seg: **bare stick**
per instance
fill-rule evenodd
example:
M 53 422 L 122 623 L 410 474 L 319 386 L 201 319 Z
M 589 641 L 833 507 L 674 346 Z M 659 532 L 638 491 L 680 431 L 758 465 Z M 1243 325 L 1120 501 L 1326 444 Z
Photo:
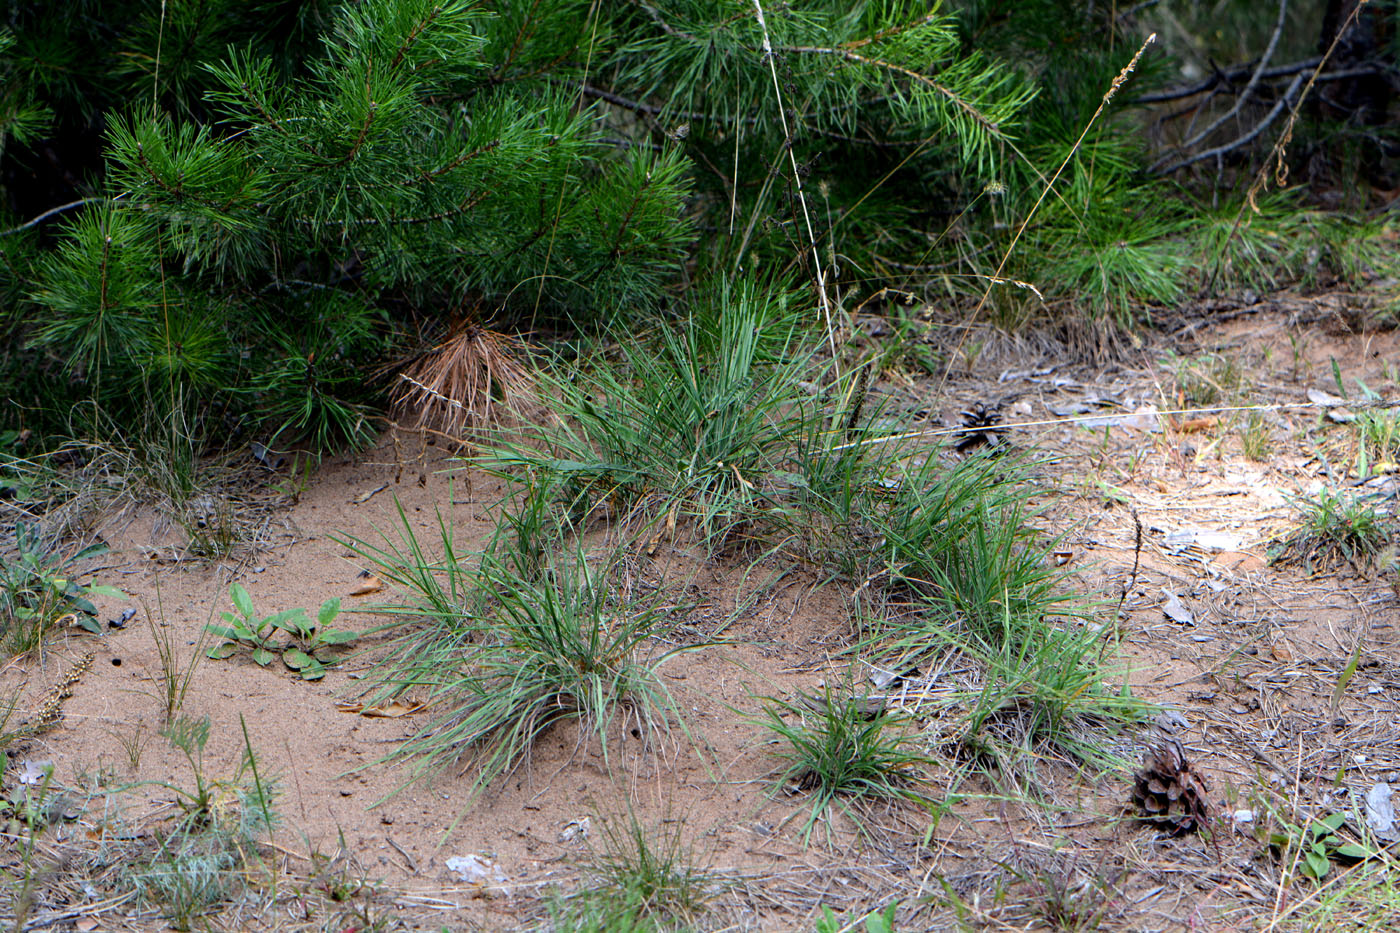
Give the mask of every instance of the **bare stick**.
M 1242 64 L 1223 71 L 1217 70 L 1209 77 L 1191 86 L 1135 97 L 1132 102 L 1139 104 L 1163 103 L 1188 98 L 1213 89 L 1223 83 L 1229 83 L 1250 73 L 1254 63 Z M 1279 66 L 1260 72 L 1262 79 L 1269 80 L 1282 77 L 1289 77 L 1297 73 L 1315 68 L 1321 60 L 1320 56 L 1314 56 L 1303 60 Z
M 1120 597 L 1119 605 L 1115 614 L 1115 620 L 1121 621 L 1127 596 L 1130 590 L 1136 587 L 1140 564 L 1140 559 L 1143 542 L 1143 527 L 1141 519 L 1136 509 L 1130 506 L 1131 512 L 1135 527 L 1134 561 L 1129 577 L 1125 579 Z
M 52 216 L 74 208 L 88 204 L 107 200 L 107 198 L 99 196 L 80 199 L 49 209 L 25 223 L 20 225 L 0 232 L 0 236 L 9 236 L 35 226 Z
M 167 5 L 167 0 L 161 0 L 160 17 L 158 31 L 156 52 L 153 75 L 152 104 L 152 118 L 159 116 L 158 101 L 159 74 L 161 59 L 161 51 L 163 40 L 163 31 L 166 17 Z
M 1302 82 L 1304 76 L 1300 74 L 1293 79 L 1286 91 L 1270 111 L 1254 128 L 1231 141 L 1181 160 L 1164 168 L 1153 170 L 1160 175 L 1170 175 L 1181 169 L 1200 161 L 1219 157 L 1248 144 L 1264 132 L 1289 104 Z

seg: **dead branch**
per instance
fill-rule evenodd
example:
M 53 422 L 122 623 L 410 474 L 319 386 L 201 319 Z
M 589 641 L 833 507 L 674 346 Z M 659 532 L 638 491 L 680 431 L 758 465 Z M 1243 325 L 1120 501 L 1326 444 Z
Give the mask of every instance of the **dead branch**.
M 1157 175 L 1168 175 L 1197 162 L 1221 156 L 1249 144 L 1266 130 L 1288 106 L 1302 84 L 1305 75 L 1301 73 L 1296 75 L 1283 95 L 1265 117 L 1251 129 L 1231 141 L 1180 160 L 1164 168 L 1154 169 Z
M 1276 24 L 1267 46 L 1247 84 L 1237 96 L 1234 105 L 1205 128 L 1181 143 L 1181 149 L 1191 150 L 1208 138 L 1218 129 L 1226 123 L 1237 116 L 1243 107 L 1253 95 L 1260 82 L 1262 73 L 1274 55 L 1285 24 L 1288 0 L 1280 0 Z M 1170 156 L 1165 156 L 1151 168 L 1155 171 L 1161 164 L 1170 160 Z

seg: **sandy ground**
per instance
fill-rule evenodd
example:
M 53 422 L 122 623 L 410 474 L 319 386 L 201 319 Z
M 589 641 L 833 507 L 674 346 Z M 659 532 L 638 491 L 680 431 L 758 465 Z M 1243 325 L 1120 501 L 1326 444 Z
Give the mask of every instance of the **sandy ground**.
M 425 713 L 378 719 L 353 712 L 377 642 L 311 684 L 276 663 L 198 659 L 202 628 L 230 607 L 229 584 L 242 584 L 263 612 L 344 599 L 340 624 L 363 631 L 377 624 L 370 605 L 391 594 L 352 595 L 366 566 L 341 540 L 375 541 L 398 523 L 398 506 L 422 541 L 435 540 L 439 515 L 453 526 L 462 551 L 483 543 L 501 487 L 413 437 L 386 439 L 375 451 L 325 461 L 294 503 L 286 499 L 262 528 L 262 549 L 216 564 L 177 558 L 180 533 L 149 509 L 127 510 L 100 525 L 112 552 L 92 562 L 92 582 L 120 587 L 132 601 L 101 600 L 102 618 L 137 609 L 123 629 L 61 637 L 43 658 L 10 658 L 0 673 L 0 696 L 17 691 L 22 718 L 81 656 L 94 656 L 63 705 L 60 725 L 13 748 L 5 785 L 12 792 L 24 762 L 53 761 L 54 779 L 76 803 L 26 856 L 23 834 L 6 836 L 0 855 L 14 877 L 44 865 L 29 917 L 56 917 L 64 929 L 164 929 L 157 910 L 122 900 L 103 835 L 149 836 L 176 812 L 171 789 L 193 781 L 189 763 L 162 738 L 164 677 L 155 632 L 166 635 L 194 676 L 180 712 L 212 721 L 203 770 L 212 779 L 231 779 L 250 744 L 262 773 L 277 780 L 281 821 L 264 856 L 293 883 L 200 920 L 211 929 L 361 929 L 359 909 L 387 928 L 516 929 L 539 917 L 546 893 L 576 887 L 591 850 L 628 817 L 683 840 L 690 859 L 726 881 L 702 926 L 718 929 L 812 930 L 821 903 L 848 914 L 901 900 L 903 929 L 1038 927 L 1048 924 L 1042 904 L 1063 886 L 1104 930 L 1245 930 L 1261 915 L 1287 926 L 1303 914 L 1310 882 L 1291 882 L 1254 832 L 1269 808 L 1293 815 L 1342 807 L 1400 774 L 1396 719 L 1400 657 L 1395 575 L 1367 578 L 1342 565 L 1321 576 L 1267 565 L 1267 544 L 1296 519 L 1289 501 L 1322 483 L 1345 488 L 1350 426 L 1330 422 L 1308 391 L 1337 393 L 1332 366 L 1396 404 L 1396 334 L 1349 334 L 1314 303 L 1248 312 L 1215 327 L 1190 326 L 1168 346 L 1106 369 L 1077 365 L 1011 341 L 989 343 L 973 373 L 928 383 L 891 374 L 879 386 L 894 407 L 930 408 L 934 428 L 974 402 L 1002 403 L 1012 443 L 1050 456 L 1037 470 L 1050 489 L 1047 517 L 1083 590 L 1103 595 L 1109 625 L 1122 599 L 1120 665 L 1137 694 L 1169 711 L 1151 730 L 1115 740 L 1131 761 L 1163 730 L 1175 736 L 1209 785 L 1216 841 L 1197 834 L 1173 839 L 1128 819 L 1129 773 L 1087 775 L 1048 761 L 1034 802 L 975 775 L 936 827 L 918 813 L 890 817 L 878 839 L 860 841 L 843 823 L 830 843 L 800 844 L 801 801 L 771 787 L 776 760 L 755 717 L 763 696 L 810 690 L 845 667 L 832 657 L 851 642 L 848 594 L 797 573 L 755 605 L 742 598 L 741 563 L 707 565 L 670 542 L 637 562 L 637 580 L 673 588 L 686 617 L 676 637 L 707 645 L 672 658 L 662 669 L 687 724 L 667 741 L 642 742 L 619 724 L 608 762 L 570 725 L 549 731 L 527 767 L 473 801 L 470 776 L 453 771 L 405 788 L 406 771 L 383 762 Z M 1160 414 L 1187 407 L 1180 360 L 1232 360 L 1241 384 L 1218 404 L 1291 406 L 1260 411 L 1271 448 L 1259 462 L 1243 456 L 1244 411 Z M 366 882 L 345 904 L 307 905 L 319 869 Z M 446 864 L 470 853 L 488 858 L 497 873 L 484 884 L 464 883 Z M 1361 659 L 1339 695 L 1337 685 L 1354 654 Z M 1218 362 L 1198 366 L 1223 382 Z

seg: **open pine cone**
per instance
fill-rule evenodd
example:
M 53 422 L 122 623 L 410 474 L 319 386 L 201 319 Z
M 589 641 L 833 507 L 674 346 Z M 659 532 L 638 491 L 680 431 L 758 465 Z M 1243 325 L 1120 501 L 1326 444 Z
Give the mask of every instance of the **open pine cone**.
M 1206 780 L 1192 768 L 1179 742 L 1169 738 L 1148 751 L 1144 760 L 1144 769 L 1136 775 L 1132 798 L 1145 821 L 1153 823 L 1176 835 L 1197 831 L 1209 824 L 1210 814 Z
M 965 429 L 956 434 L 955 449 L 961 452 L 983 445 L 994 446 L 1000 442 L 1005 429 L 995 428 L 1002 420 L 1000 404 L 989 406 L 979 402 L 963 412 L 960 427 Z

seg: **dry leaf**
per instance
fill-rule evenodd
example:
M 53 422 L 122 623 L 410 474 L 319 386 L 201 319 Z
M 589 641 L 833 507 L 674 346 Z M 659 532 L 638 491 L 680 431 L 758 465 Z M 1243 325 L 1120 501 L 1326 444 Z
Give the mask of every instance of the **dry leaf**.
M 384 587 L 384 583 L 377 577 L 373 575 L 368 575 L 353 587 L 349 595 L 354 596 L 363 596 L 381 591 Z
M 1342 405 L 1345 400 L 1338 396 L 1313 388 L 1309 388 L 1306 394 L 1309 401 L 1316 405 L 1329 407 Z
M 653 556 L 664 535 L 668 535 L 674 540 L 676 525 L 676 508 L 674 505 L 667 514 L 664 528 L 657 528 L 646 546 L 646 553 L 648 557 Z
M 581 818 L 572 820 L 565 825 L 558 838 L 561 843 L 586 840 L 590 836 L 591 828 L 591 817 L 586 816 Z
M 446 867 L 456 875 L 456 880 L 467 884 L 483 886 L 493 882 L 499 885 L 505 882 L 505 877 L 493 858 L 481 854 L 471 853 L 465 856 L 448 857 L 445 861 Z
M 1194 626 L 1195 622 L 1194 615 L 1183 603 L 1178 595 L 1174 592 L 1163 590 L 1166 600 L 1161 608 L 1166 616 L 1173 621 L 1181 625 Z
M 1164 536 L 1164 543 L 1169 547 L 1175 548 L 1195 546 L 1204 550 L 1225 551 L 1241 551 L 1245 543 L 1239 536 L 1217 531 L 1205 531 L 1193 529 L 1178 529 L 1167 531 Z
M 343 703 L 338 705 L 338 711 L 374 718 L 397 718 L 412 714 L 425 708 L 427 704 L 418 702 L 407 702 L 399 700 L 395 700 L 388 703 L 371 706 L 354 703 Z
M 1376 835 L 1388 841 L 1393 841 L 1396 837 L 1396 816 L 1392 802 L 1393 790 L 1388 783 L 1376 783 L 1367 793 L 1364 807 L 1366 824 Z

